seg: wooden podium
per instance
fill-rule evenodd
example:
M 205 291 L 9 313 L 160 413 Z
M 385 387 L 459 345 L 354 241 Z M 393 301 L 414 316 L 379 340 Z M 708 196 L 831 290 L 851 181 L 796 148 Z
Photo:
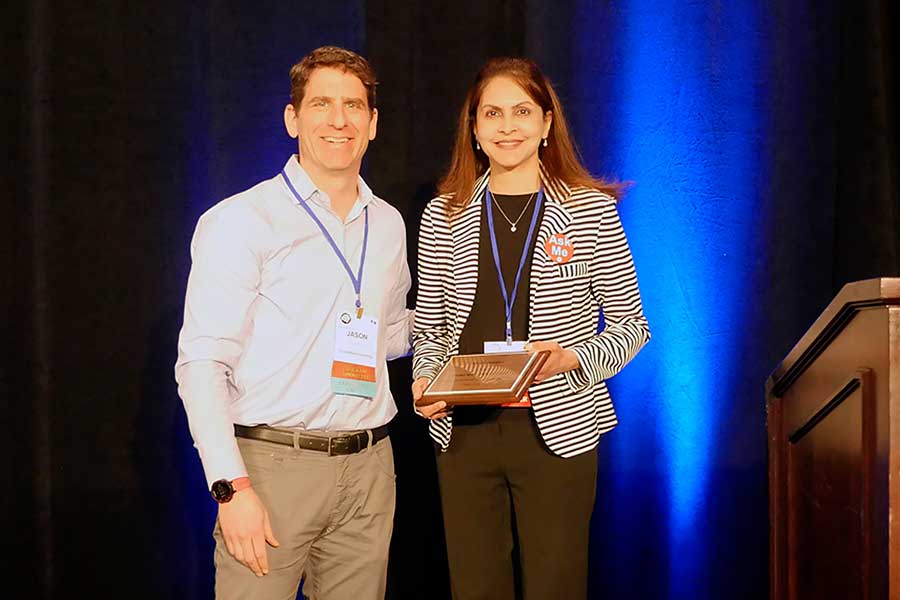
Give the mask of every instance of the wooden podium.
M 770 599 L 775 600 L 900 600 L 900 513 L 892 514 L 892 509 L 900 510 L 900 278 L 881 278 L 850 283 L 844 287 L 768 379 L 766 388 L 769 463 L 770 543 Z

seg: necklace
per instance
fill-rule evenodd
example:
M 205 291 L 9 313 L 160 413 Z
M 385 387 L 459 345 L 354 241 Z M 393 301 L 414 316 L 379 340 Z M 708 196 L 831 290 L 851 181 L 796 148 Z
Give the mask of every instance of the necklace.
M 500 213 L 510 226 L 511 232 L 516 232 L 518 222 L 520 221 L 535 196 L 536 192 L 533 192 L 524 206 L 518 217 L 514 221 L 510 220 L 501 207 L 495 195 L 494 200 L 495 200 L 494 205 L 496 206 Z

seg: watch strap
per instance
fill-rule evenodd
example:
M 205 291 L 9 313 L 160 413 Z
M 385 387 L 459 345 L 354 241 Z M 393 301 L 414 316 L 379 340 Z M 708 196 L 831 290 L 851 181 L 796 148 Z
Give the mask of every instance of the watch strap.
M 231 482 L 234 492 L 235 492 L 251 487 L 251 482 L 249 477 L 245 476 L 244 477 L 240 477 L 233 480 Z

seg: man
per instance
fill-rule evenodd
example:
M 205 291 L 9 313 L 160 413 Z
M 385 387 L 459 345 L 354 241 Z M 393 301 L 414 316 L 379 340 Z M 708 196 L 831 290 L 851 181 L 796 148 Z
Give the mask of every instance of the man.
M 299 154 L 291 157 L 278 175 L 219 203 L 200 217 L 192 243 L 192 268 L 188 283 L 175 375 L 212 495 L 219 503 L 215 532 L 216 595 L 220 598 L 282 598 L 295 596 L 302 577 L 305 595 L 312 599 L 383 599 L 395 497 L 393 459 L 386 425 L 397 412 L 389 388 L 386 360 L 408 354 L 413 314 L 405 308 L 409 282 L 403 219 L 395 209 L 374 195 L 359 175 L 362 157 L 376 134 L 375 75 L 367 61 L 355 53 L 336 47 L 322 47 L 310 53 L 291 69 L 291 101 L 283 110 L 287 132 L 298 140 Z

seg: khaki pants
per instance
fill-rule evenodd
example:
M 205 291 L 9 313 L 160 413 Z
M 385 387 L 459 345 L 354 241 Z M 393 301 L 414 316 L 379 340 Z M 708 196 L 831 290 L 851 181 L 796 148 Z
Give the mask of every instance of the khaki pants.
M 280 544 L 279 548 L 267 547 L 269 574 L 259 578 L 228 553 L 217 521 L 215 531 L 216 599 L 295 600 L 302 577 L 304 595 L 311 600 L 382 600 L 385 592 L 386 573 L 395 502 L 395 480 L 392 450 L 389 437 L 353 455 L 338 456 L 261 441 L 237 438 L 254 489 L 268 510 L 273 531 Z

